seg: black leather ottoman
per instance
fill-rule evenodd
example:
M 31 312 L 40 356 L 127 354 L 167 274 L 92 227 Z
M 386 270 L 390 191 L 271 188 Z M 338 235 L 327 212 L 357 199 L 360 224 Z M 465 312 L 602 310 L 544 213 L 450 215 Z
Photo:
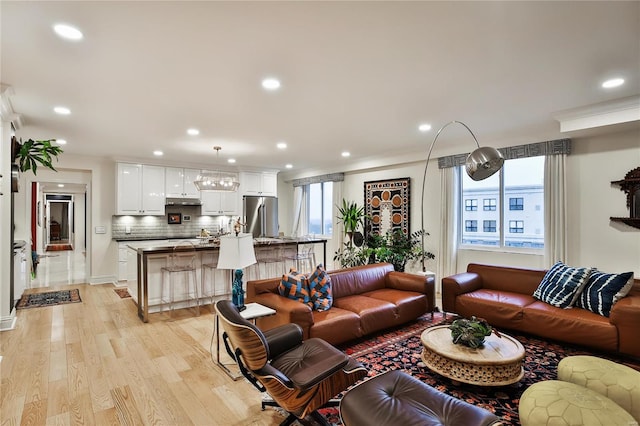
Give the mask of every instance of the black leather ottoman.
M 344 426 L 366 426 L 370 425 L 383 426 L 441 425 L 462 426 L 485 426 L 497 424 L 501 422 L 500 418 L 488 411 L 442 393 L 401 371 L 390 371 L 363 382 L 347 392 L 340 402 L 340 415 Z

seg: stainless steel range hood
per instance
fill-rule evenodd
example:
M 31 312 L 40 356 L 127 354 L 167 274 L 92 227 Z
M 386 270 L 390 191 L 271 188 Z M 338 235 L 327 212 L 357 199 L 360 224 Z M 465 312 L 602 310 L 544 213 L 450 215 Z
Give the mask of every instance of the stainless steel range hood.
M 168 206 L 201 206 L 202 204 L 200 199 L 196 198 L 166 198 L 166 203 L 164 203 Z

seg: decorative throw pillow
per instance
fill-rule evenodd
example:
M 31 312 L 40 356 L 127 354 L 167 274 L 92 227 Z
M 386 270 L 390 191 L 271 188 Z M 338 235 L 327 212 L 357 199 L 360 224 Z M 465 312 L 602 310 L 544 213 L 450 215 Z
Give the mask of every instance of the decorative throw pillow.
M 309 277 L 309 288 L 310 298 L 313 309 L 320 311 L 328 310 L 332 305 L 333 300 L 332 293 L 332 285 L 330 276 L 324 269 L 322 264 L 319 264 L 314 272 Z
M 591 272 L 591 268 L 576 268 L 565 265 L 561 262 L 556 262 L 547 272 L 533 295 L 536 298 L 557 307 L 564 308 L 569 308 L 574 304 L 580 293 L 583 289 Z
M 290 299 L 298 301 L 310 305 L 308 279 L 306 275 L 301 273 L 298 273 L 295 268 L 291 268 L 289 274 L 284 274 L 278 288 L 279 294 Z
M 633 284 L 633 272 L 628 272 L 620 274 L 612 274 L 601 272 L 596 270 L 592 272 L 583 291 L 577 300 L 576 306 L 588 310 L 606 317 L 609 317 L 612 306 L 629 292 Z

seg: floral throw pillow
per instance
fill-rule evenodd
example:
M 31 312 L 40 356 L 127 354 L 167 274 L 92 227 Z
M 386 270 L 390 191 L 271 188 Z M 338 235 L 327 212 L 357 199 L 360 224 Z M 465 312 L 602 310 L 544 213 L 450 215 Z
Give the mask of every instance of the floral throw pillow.
M 314 272 L 309 277 L 309 286 L 310 300 L 312 304 L 312 309 L 320 311 L 328 310 L 332 305 L 333 300 L 331 279 L 328 273 L 324 269 L 322 264 L 319 264 Z
M 295 268 L 291 268 L 289 274 L 284 274 L 278 287 L 278 291 L 280 295 L 299 302 L 310 305 L 309 290 L 308 277 L 304 274 L 298 273 Z
M 533 295 L 535 298 L 560 308 L 571 308 L 586 284 L 587 280 L 591 273 L 591 268 L 576 268 L 568 266 L 561 262 L 556 262 L 547 272 Z

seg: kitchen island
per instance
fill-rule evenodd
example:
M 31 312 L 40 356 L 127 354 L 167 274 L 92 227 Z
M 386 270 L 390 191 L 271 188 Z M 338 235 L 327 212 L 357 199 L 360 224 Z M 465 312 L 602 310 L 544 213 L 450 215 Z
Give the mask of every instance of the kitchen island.
M 169 255 L 174 252 L 175 244 L 169 243 L 165 245 L 140 247 L 133 245 L 129 245 L 130 255 L 135 257 L 135 271 L 129 266 L 128 279 L 129 291 L 137 305 L 139 318 L 144 322 L 148 322 L 150 299 L 154 305 L 159 305 L 160 288 L 162 284 L 160 267 L 165 266 Z M 303 238 L 258 238 L 253 240 L 256 248 L 267 246 L 277 245 L 281 247 L 286 246 L 294 246 L 297 252 L 301 245 L 323 244 L 323 262 L 326 266 L 326 239 L 301 237 Z M 201 271 L 201 265 L 208 262 L 206 257 L 214 257 L 219 248 L 218 243 L 198 243 L 193 245 L 198 255 L 196 265 L 198 275 Z M 228 282 L 222 285 L 230 285 L 231 277 Z M 134 262 L 129 262 L 131 267 Z

